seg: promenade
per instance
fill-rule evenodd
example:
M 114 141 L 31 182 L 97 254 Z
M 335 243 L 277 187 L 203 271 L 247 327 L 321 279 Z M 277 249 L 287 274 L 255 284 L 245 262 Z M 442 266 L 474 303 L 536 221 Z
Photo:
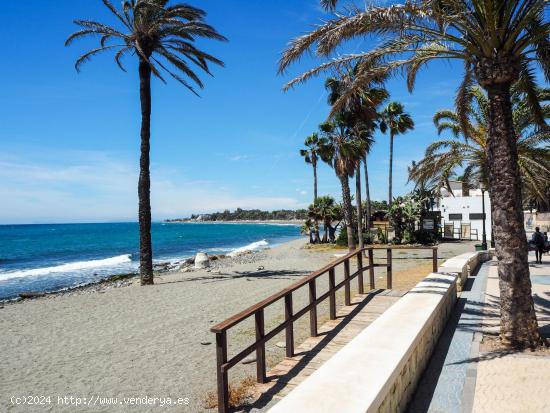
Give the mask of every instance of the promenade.
M 440 339 L 409 407 L 408 412 L 459 413 L 465 412 L 486 413 L 492 412 L 529 413 L 550 412 L 550 393 L 547 388 L 550 378 L 550 350 L 517 352 L 501 349 L 498 342 L 499 320 L 499 295 L 497 266 L 494 260 L 484 264 L 477 273 L 470 277 L 443 334 Z M 534 301 L 541 334 L 550 338 L 550 258 L 545 255 L 543 264 L 536 264 L 532 253 L 529 257 Z

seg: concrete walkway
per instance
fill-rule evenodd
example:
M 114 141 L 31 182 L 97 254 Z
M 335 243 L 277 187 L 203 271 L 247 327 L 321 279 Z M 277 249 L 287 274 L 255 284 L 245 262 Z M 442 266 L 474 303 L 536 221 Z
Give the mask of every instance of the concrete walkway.
M 464 399 L 463 394 L 473 389 L 471 378 L 475 376 L 475 362 L 470 361 L 477 356 L 481 334 L 475 327 L 480 325 L 483 315 L 478 311 L 483 296 L 491 261 L 481 266 L 478 271 L 470 276 L 465 284 L 452 314 L 440 338 L 428 365 L 418 385 L 417 390 L 409 406 L 408 411 L 416 413 L 426 412 L 441 413 L 458 413 L 469 410 L 469 401 Z
M 550 413 L 550 351 L 535 353 L 528 351 L 520 352 L 493 351 L 480 354 L 478 365 L 473 407 L 473 413 L 507 412 L 514 413 Z M 534 257 L 530 257 L 533 262 L 530 266 L 533 294 L 539 327 L 543 336 L 550 337 L 550 257 L 545 257 L 546 262 L 542 264 L 534 264 Z M 490 267 L 485 298 L 485 304 L 488 309 L 483 324 L 484 333 L 486 337 L 498 334 L 499 325 L 498 312 L 493 310 L 498 305 L 499 295 L 497 267 Z
M 500 412 L 537 413 L 550 412 L 550 352 L 535 353 L 527 352 L 506 352 L 490 351 L 486 344 L 480 344 L 483 334 L 487 337 L 498 336 L 499 322 L 499 300 L 498 277 L 496 260 L 484 264 L 477 273 L 470 277 L 443 334 L 440 339 L 428 366 L 418 386 L 414 397 L 408 408 L 408 412 L 459 413 L 465 412 L 484 413 Z M 534 264 L 534 254 L 530 259 L 530 269 L 533 286 L 533 293 L 539 326 L 543 335 L 550 336 L 550 257 L 545 257 L 546 262 L 542 264 Z

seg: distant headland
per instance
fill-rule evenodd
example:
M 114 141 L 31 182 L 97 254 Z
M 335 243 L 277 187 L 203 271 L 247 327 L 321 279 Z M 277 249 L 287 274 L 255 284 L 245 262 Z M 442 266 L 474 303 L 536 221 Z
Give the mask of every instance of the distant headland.
M 189 217 L 185 218 L 166 219 L 165 222 L 251 222 L 291 222 L 295 223 L 307 219 L 307 210 L 303 209 L 295 210 L 284 210 L 264 211 L 257 209 L 246 210 L 238 208 L 234 211 L 225 210 L 222 212 L 217 212 L 205 214 L 193 214 Z

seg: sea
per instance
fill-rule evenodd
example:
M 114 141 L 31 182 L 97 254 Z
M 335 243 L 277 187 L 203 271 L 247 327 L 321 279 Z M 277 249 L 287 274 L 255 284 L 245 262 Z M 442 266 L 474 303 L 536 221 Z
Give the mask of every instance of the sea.
M 51 292 L 69 289 L 99 281 L 113 275 L 138 272 L 139 262 L 139 236 L 137 223 L 90 223 L 79 224 L 0 225 L 0 300 L 12 299 L 22 292 Z M 152 224 L 152 235 L 154 263 L 169 263 L 172 267 L 201 251 L 211 254 L 233 254 L 246 250 L 254 251 L 272 247 L 300 237 L 300 228 L 296 225 L 285 224 L 235 223 L 168 223 L 158 222 Z

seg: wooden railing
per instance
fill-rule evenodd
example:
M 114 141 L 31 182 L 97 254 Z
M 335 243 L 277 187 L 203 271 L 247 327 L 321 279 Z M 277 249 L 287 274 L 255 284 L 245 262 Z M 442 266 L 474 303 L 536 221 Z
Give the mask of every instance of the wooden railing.
M 267 382 L 266 372 L 265 343 L 284 330 L 286 337 L 286 357 L 294 357 L 293 323 L 309 311 L 310 325 L 310 336 L 317 336 L 317 305 L 329 298 L 329 316 L 331 320 L 336 320 L 336 292 L 343 287 L 345 305 L 351 305 L 351 281 L 357 277 L 358 281 L 358 294 L 364 294 L 363 272 L 369 270 L 369 286 L 371 290 L 375 289 L 374 267 L 386 267 L 387 288 L 392 289 L 392 250 L 421 249 L 432 250 L 433 271 L 437 273 L 437 247 L 371 247 L 355 250 L 307 276 L 239 313 L 212 327 L 211 331 L 216 334 L 217 379 L 218 405 L 218 412 L 225 413 L 229 412 L 229 398 L 228 371 L 252 352 L 256 351 L 256 374 L 258 384 Z M 227 351 L 227 331 L 253 315 L 255 322 L 255 342 L 228 360 Z M 265 333 L 264 309 L 281 299 L 284 300 L 285 320 L 269 332 Z M 295 313 L 293 306 L 293 292 L 307 285 L 309 290 L 309 304 Z M 329 278 L 329 290 L 317 297 L 316 279 L 327 273 Z M 386 249 L 386 263 L 374 263 L 374 250 Z M 342 263 L 344 267 L 344 279 L 336 285 L 335 268 Z M 353 257 L 357 259 L 357 271 L 350 273 L 350 261 Z M 363 266 L 364 254 L 368 260 L 368 265 Z

